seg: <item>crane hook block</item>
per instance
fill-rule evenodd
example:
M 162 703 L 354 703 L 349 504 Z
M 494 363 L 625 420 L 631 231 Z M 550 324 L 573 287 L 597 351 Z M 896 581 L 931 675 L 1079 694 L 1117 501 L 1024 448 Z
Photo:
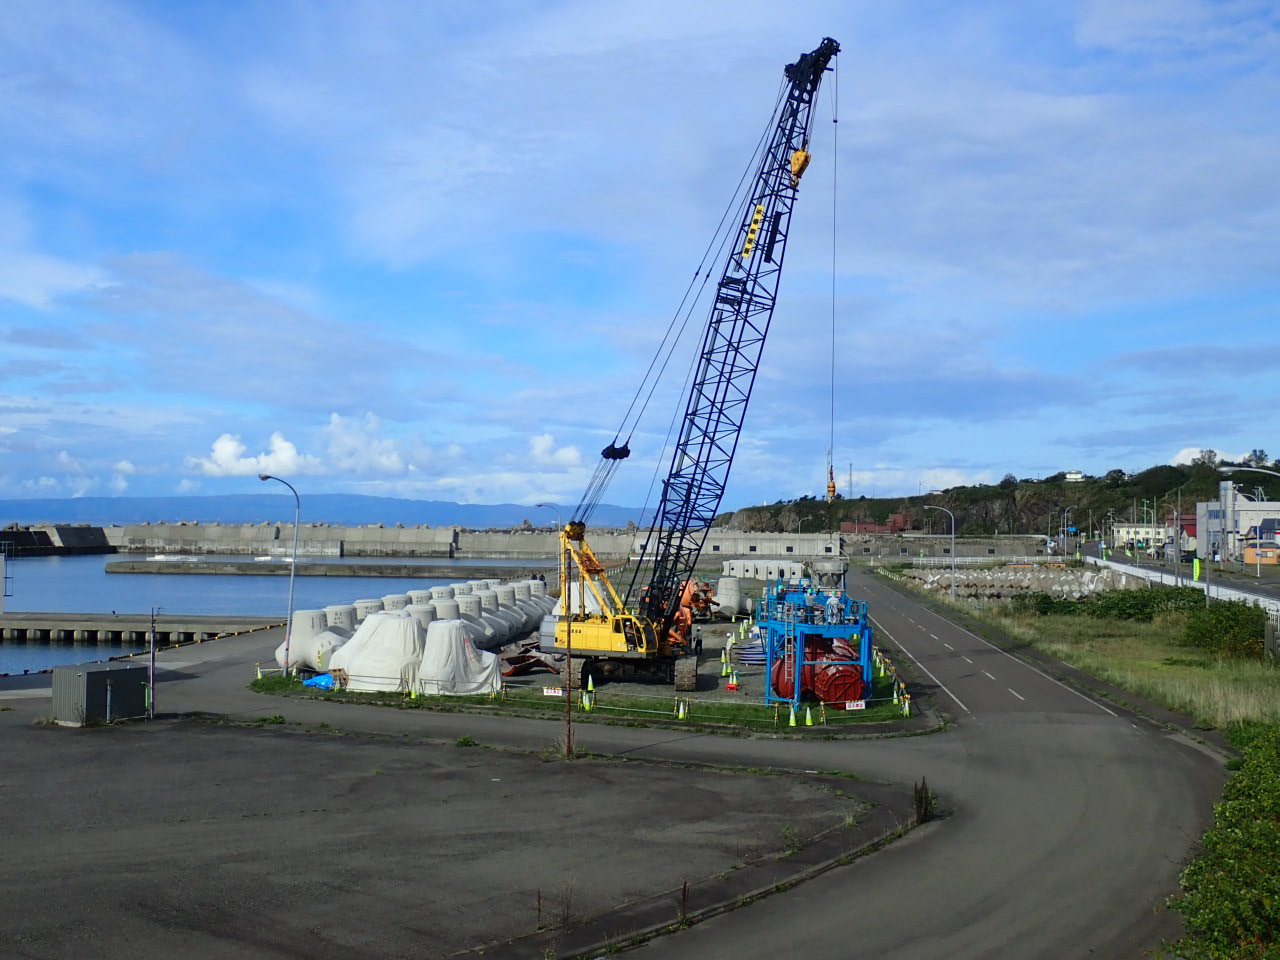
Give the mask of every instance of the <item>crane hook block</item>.
M 580 542 L 585 538 L 586 527 L 585 523 L 578 521 L 572 521 L 566 525 L 565 532 L 565 536 L 570 540 L 576 542 Z
M 797 186 L 800 179 L 810 163 L 811 155 L 807 150 L 799 149 L 793 152 L 791 158 L 791 169 L 793 186 Z
M 601 454 L 603 459 L 608 460 L 622 460 L 628 458 L 630 454 L 629 444 L 626 442 L 620 447 L 612 443 L 602 450 Z

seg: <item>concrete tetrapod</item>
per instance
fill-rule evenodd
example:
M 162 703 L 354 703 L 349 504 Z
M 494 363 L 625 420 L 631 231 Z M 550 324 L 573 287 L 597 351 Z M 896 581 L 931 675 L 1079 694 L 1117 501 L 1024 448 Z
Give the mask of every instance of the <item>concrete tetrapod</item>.
M 351 604 L 335 604 L 324 607 L 328 627 L 339 627 L 349 631 L 354 631 L 357 619 L 355 606 Z

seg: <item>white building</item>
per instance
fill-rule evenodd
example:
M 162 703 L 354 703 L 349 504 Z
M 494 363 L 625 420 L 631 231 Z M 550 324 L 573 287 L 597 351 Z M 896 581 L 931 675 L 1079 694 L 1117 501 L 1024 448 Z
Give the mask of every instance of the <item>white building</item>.
M 1280 502 L 1253 499 L 1240 492 L 1240 485 L 1229 480 L 1220 481 L 1218 500 L 1197 503 L 1197 554 L 1205 558 L 1211 553 L 1231 559 L 1242 558 L 1246 541 L 1253 541 L 1260 532 L 1263 538 L 1275 538 L 1277 529 L 1280 525 Z

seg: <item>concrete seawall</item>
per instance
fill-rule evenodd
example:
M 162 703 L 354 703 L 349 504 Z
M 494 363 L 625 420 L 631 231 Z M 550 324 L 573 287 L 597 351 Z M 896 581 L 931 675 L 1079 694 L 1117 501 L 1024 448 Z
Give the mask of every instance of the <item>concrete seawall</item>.
M 296 576 L 347 577 L 382 577 L 462 580 L 494 577 L 506 580 L 526 577 L 551 570 L 556 561 L 543 557 L 543 563 L 514 566 L 443 564 L 350 563 L 297 563 Z M 288 562 L 216 561 L 198 560 L 187 562 L 167 560 L 121 560 L 107 562 L 106 573 L 134 573 L 155 574 L 288 576 L 291 566 Z

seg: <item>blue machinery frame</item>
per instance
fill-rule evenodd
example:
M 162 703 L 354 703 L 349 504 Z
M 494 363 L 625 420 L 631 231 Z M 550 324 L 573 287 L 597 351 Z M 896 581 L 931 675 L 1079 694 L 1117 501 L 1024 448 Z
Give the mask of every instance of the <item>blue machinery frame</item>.
M 797 578 L 787 581 L 780 579 L 766 586 L 764 597 L 756 601 L 754 621 L 759 631 L 766 658 L 766 703 L 790 704 L 798 710 L 802 699 L 801 676 L 805 665 L 823 666 L 832 665 L 854 666 L 860 670 L 865 698 L 869 697 L 872 686 L 872 630 L 866 602 L 852 599 L 844 589 L 817 587 L 810 578 Z M 806 642 L 812 639 L 845 640 L 857 651 L 857 660 L 804 660 Z M 773 666 L 780 661 L 792 663 L 794 681 L 792 697 L 783 696 L 773 688 Z

